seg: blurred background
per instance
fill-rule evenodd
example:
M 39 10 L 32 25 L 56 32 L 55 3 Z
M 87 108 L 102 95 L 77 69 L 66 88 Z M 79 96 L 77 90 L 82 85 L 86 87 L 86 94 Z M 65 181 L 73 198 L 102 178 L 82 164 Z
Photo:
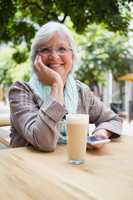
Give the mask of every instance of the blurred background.
M 31 43 L 35 33 L 41 25 L 51 20 L 58 21 L 67 25 L 72 32 L 79 52 L 79 66 L 74 66 L 75 72 L 75 77 L 87 84 L 94 93 L 99 98 L 108 106 L 112 108 L 115 112 L 120 114 L 124 120 L 124 131 L 127 131 L 132 128 L 133 112 L 133 1 L 127 0 L 110 0 L 106 1 L 102 0 L 83 0 L 20 0 L 0 0 L 0 23 L 1 27 L 0 34 L 0 115 L 5 115 L 9 114 L 8 93 L 11 84 L 16 80 L 25 81 L 29 81 L 30 68 L 29 55 Z

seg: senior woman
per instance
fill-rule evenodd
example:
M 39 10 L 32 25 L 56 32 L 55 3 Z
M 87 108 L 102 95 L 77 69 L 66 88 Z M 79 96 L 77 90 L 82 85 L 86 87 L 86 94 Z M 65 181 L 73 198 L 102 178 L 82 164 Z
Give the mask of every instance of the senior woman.
M 67 113 L 88 113 L 90 118 L 90 123 L 95 123 L 96 127 L 93 134 L 102 135 L 108 138 L 119 137 L 121 130 L 121 119 L 114 112 L 107 108 L 103 104 L 98 98 L 93 95 L 88 86 L 73 78 L 72 70 L 78 59 L 77 53 L 77 49 L 70 33 L 66 26 L 57 22 L 49 22 L 41 27 L 36 34 L 31 47 L 31 59 L 32 71 L 30 81 L 27 83 L 16 82 L 11 86 L 9 94 L 9 98 L 11 113 L 11 147 L 17 147 L 31 145 L 37 149 L 44 151 L 54 151 L 58 142 L 59 142 L 62 137 L 61 126 L 59 126 Z M 100 148 L 104 145 L 96 145 L 95 148 Z

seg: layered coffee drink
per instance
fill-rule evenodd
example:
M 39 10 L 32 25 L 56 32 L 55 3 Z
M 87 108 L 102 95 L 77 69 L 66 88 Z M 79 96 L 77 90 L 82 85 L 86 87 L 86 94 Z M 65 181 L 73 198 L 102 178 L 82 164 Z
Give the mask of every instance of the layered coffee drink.
M 79 164 L 84 162 L 86 153 L 87 137 L 87 133 L 89 121 L 89 116 L 86 114 L 69 114 L 66 116 L 67 124 L 67 129 L 68 145 L 67 143 L 68 148 L 68 152 L 69 162 L 73 164 Z

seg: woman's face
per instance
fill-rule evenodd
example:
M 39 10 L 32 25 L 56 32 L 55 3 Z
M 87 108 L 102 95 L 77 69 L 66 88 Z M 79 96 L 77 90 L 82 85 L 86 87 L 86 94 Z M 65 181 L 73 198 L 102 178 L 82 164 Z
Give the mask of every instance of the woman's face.
M 70 72 L 72 68 L 73 58 L 73 54 L 66 37 L 59 34 L 60 33 L 55 33 L 48 41 L 41 45 L 39 53 L 41 55 L 42 61 L 44 64 L 50 68 L 58 73 L 62 78 L 64 82 L 66 81 L 68 73 Z

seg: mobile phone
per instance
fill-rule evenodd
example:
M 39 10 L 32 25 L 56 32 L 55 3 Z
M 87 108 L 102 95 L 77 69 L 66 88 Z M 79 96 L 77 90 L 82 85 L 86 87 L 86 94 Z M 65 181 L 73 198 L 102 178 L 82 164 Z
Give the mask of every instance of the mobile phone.
M 92 136 L 88 136 L 87 139 L 87 143 L 92 145 L 99 144 L 109 143 L 111 140 L 103 136 L 93 135 Z

